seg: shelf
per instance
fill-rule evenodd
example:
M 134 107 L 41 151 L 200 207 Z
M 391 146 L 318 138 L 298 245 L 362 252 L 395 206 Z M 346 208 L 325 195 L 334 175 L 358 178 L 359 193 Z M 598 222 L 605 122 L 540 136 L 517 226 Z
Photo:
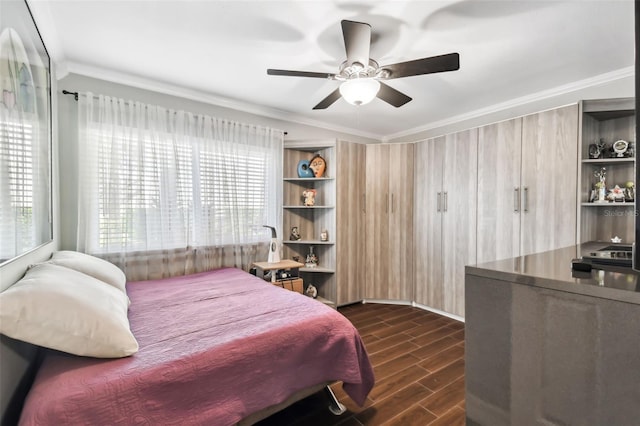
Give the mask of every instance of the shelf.
M 605 164 L 626 163 L 632 163 L 635 161 L 635 157 L 631 157 L 617 158 L 613 157 L 615 158 L 592 159 L 584 159 L 583 158 L 582 163 L 594 164 Z
M 616 202 L 600 203 L 586 202 L 582 202 L 580 206 L 605 207 L 617 206 L 622 207 L 631 207 L 635 206 L 635 202 L 622 202 L 614 203 Z
M 325 149 L 332 148 L 336 146 L 336 139 L 321 139 L 319 140 L 289 140 L 285 141 L 284 146 L 285 149 L 292 149 L 300 151 L 310 152 L 314 152 Z
M 288 182 L 303 182 L 324 181 L 331 181 L 336 179 L 332 177 L 325 177 L 317 178 L 313 177 L 305 178 L 301 178 L 297 177 L 299 178 L 284 178 L 283 181 Z
M 635 102 L 634 98 L 621 98 L 617 99 L 593 100 L 583 100 L 583 112 L 588 115 L 598 120 L 608 120 L 626 117 L 630 117 L 635 115 Z
M 284 240 L 283 243 L 286 244 L 298 244 L 319 245 L 333 245 L 336 243 L 332 241 L 310 240 Z
M 265 262 L 254 262 L 251 266 L 264 271 L 268 271 L 286 269 L 298 269 L 305 265 L 302 263 L 296 262 L 292 260 L 285 259 L 278 262 L 273 263 Z
M 283 209 L 331 209 L 336 208 L 333 206 L 283 206 Z
M 330 300 L 320 296 L 319 296 L 314 299 L 322 303 L 335 309 L 336 307 L 336 303 Z
M 300 272 L 315 273 L 335 273 L 334 269 L 319 267 L 311 268 L 303 267 L 298 269 Z

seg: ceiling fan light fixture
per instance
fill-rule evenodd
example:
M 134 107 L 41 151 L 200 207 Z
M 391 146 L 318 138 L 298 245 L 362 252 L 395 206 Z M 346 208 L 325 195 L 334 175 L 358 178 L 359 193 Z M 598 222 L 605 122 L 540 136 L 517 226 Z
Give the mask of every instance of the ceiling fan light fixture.
M 355 79 L 351 79 L 346 81 L 341 84 L 339 90 L 342 97 L 349 103 L 357 106 L 366 104 L 372 101 L 376 96 L 380 88 L 380 83 L 376 80 L 372 78 L 357 78 Z
M 371 25 L 361 22 L 343 20 L 341 22 L 346 58 L 341 64 L 337 74 L 322 72 L 316 72 L 270 69 L 266 70 L 268 75 L 275 75 L 299 77 L 324 78 L 341 82 L 340 86 L 314 106 L 312 110 L 324 110 L 342 97 L 349 103 L 356 106 L 367 104 L 376 97 L 397 109 L 413 99 L 412 98 L 384 83 L 387 79 L 393 79 L 459 70 L 460 66 L 458 53 L 452 53 L 391 64 L 380 67 L 377 61 L 370 57 L 371 39 Z

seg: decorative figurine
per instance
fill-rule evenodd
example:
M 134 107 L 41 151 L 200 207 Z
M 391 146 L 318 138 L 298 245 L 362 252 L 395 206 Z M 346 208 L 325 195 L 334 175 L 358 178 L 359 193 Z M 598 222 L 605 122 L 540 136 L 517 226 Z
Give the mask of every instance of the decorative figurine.
M 309 246 L 309 252 L 306 257 L 305 263 L 305 267 L 310 268 L 314 268 L 318 266 L 318 262 L 319 262 L 318 258 L 313 251 L 313 246 Z
M 589 147 L 589 158 L 592 159 L 597 159 L 600 157 L 601 153 L 596 144 L 590 144 Z
M 313 171 L 314 177 L 319 178 L 323 176 L 326 168 L 326 163 L 323 157 L 322 157 L 318 154 L 317 154 L 310 160 L 309 164 L 309 168 Z
M 624 190 L 617 185 L 615 185 L 615 187 L 609 191 L 607 195 L 606 194 L 606 199 L 612 202 L 624 202 L 625 200 Z
M 307 189 L 302 192 L 303 199 L 303 205 L 306 206 L 313 206 L 315 205 L 315 201 L 316 191 L 315 189 Z
M 594 171 L 594 175 L 598 180 L 595 185 L 596 190 L 598 191 L 597 198 L 594 202 L 599 203 L 605 203 L 608 201 L 605 199 L 606 187 L 605 181 L 606 177 L 606 168 L 602 167 L 601 169 Z
M 328 232 L 326 229 L 322 231 L 320 235 L 320 240 L 324 242 L 328 241 Z
M 620 158 L 624 157 L 627 150 L 629 146 L 628 142 L 623 140 L 619 140 L 615 142 L 614 142 L 612 146 L 613 150 L 617 155 L 615 155 L 619 158 Z
M 605 143 L 604 139 L 601 138 L 600 141 L 590 145 L 589 148 L 589 158 L 594 159 L 602 158 L 604 153 Z
M 301 237 L 299 233 L 298 228 L 297 226 L 293 226 L 291 229 L 290 240 L 293 241 L 297 241 L 301 239 Z
M 313 284 L 309 284 L 306 289 L 305 292 L 306 295 L 312 298 L 317 298 L 318 293 L 316 288 Z
M 629 181 L 625 183 L 624 193 L 624 197 L 626 202 L 633 202 L 635 199 L 635 187 L 634 182 L 630 181 Z
M 303 178 L 310 178 L 314 177 L 314 175 L 313 171 L 309 168 L 310 162 L 307 160 L 300 160 L 298 163 L 297 167 L 297 171 L 298 177 Z

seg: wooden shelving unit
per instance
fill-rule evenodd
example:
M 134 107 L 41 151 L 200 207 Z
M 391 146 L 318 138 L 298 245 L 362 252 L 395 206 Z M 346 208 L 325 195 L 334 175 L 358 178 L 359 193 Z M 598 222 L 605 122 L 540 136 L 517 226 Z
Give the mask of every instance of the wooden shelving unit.
M 609 190 L 617 184 L 623 189 L 626 182 L 635 182 L 635 152 L 633 157 L 606 157 L 594 159 L 589 157 L 589 147 L 602 139 L 608 147 L 617 140 L 626 140 L 636 151 L 635 116 L 635 98 L 622 98 L 618 99 L 590 100 L 582 101 L 580 105 L 580 143 L 578 199 L 579 200 L 578 215 L 579 220 L 578 230 L 580 242 L 595 241 L 610 241 L 615 237 L 621 238 L 623 243 L 634 242 L 635 201 L 600 203 L 589 202 L 596 179 L 593 173 L 602 167 L 606 168 L 606 189 Z
M 318 300 L 335 308 L 337 299 L 336 280 L 336 207 L 336 140 L 328 141 L 286 141 L 284 146 L 283 175 L 283 258 L 290 259 L 297 257 L 303 264 L 311 246 L 319 261 L 316 268 L 301 267 L 299 270 L 306 288 L 311 283 L 318 289 Z M 297 165 L 300 160 L 309 160 L 316 154 L 322 155 L 327 165 L 323 178 L 301 178 L 297 176 Z M 302 192 L 307 189 L 317 190 L 314 206 L 304 206 L 302 202 Z M 298 240 L 288 240 L 290 232 L 293 226 L 297 227 L 302 238 Z M 323 231 L 327 231 L 329 237 L 328 241 L 321 241 L 320 236 Z

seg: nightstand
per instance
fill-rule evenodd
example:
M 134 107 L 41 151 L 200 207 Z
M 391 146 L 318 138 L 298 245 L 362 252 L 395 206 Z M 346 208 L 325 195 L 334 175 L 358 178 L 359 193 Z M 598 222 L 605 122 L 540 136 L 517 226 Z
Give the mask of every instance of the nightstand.
M 299 268 L 304 266 L 304 264 L 290 260 L 284 260 L 275 263 L 263 262 L 255 262 L 251 265 L 256 271 L 256 276 L 266 280 L 264 275 L 269 272 L 271 273 L 270 281 L 273 284 L 286 289 L 300 293 L 304 292 L 303 280 L 299 276 Z

